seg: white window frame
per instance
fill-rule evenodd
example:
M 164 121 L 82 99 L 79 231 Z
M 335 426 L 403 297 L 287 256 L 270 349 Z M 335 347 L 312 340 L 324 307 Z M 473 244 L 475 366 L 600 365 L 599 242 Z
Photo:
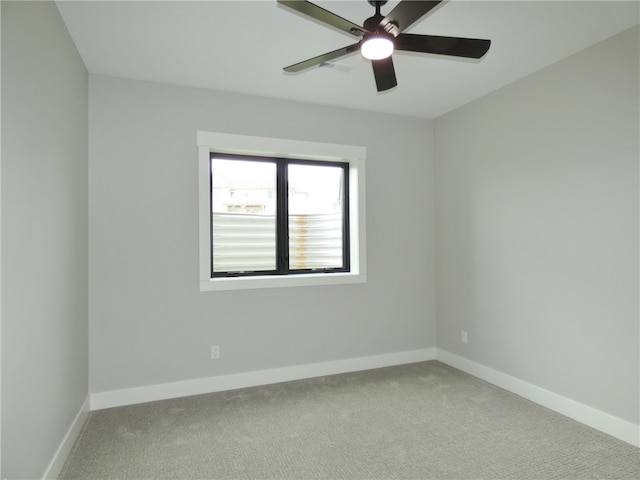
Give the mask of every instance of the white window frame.
M 365 169 L 366 148 L 361 146 L 342 145 L 201 131 L 197 131 L 198 157 L 199 199 L 199 229 L 200 291 L 211 291 L 268 288 L 366 283 Z M 273 275 L 238 277 L 221 277 L 211 278 L 210 156 L 212 151 L 219 153 L 256 156 L 319 160 L 330 162 L 345 162 L 349 164 L 349 207 L 350 253 L 351 264 L 349 272 L 321 273 L 286 275 Z

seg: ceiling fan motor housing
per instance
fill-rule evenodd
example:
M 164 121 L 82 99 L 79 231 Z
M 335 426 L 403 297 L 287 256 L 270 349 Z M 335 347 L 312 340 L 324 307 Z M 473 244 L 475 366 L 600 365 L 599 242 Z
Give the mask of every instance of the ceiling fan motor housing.
M 373 33 L 377 33 L 381 28 L 380 22 L 385 18 L 381 14 L 377 13 L 375 15 L 369 18 L 364 21 L 363 28 L 367 31 Z
M 374 34 L 390 35 L 391 40 L 399 34 L 398 24 L 393 21 L 389 21 L 383 24 L 384 17 L 380 11 L 380 7 L 388 1 L 379 1 L 369 0 L 369 3 L 375 7 L 376 11 L 375 15 L 366 19 L 363 24 L 363 28 L 367 32 Z M 365 34 L 365 40 L 367 35 Z

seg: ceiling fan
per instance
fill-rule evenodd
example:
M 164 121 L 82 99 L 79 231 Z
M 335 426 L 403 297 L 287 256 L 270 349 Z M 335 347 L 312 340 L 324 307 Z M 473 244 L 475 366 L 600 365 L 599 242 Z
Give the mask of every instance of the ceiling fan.
M 395 51 L 407 51 L 479 59 L 487 52 L 491 44 L 490 40 L 410 34 L 402 32 L 438 5 L 443 0 L 429 1 L 403 0 L 386 16 L 382 16 L 380 9 L 388 0 L 375 1 L 367 0 L 375 9 L 375 15 L 365 20 L 362 27 L 306 0 L 276 0 L 280 4 L 361 39 L 356 43 L 283 68 L 285 72 L 298 72 L 330 61 L 359 50 L 363 56 L 371 61 L 378 92 L 394 88 L 397 84 L 395 71 L 391 55 Z

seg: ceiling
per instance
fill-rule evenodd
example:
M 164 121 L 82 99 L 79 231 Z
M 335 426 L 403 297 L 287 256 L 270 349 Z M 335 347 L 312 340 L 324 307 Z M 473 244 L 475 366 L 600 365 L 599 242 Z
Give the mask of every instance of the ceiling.
M 393 54 L 398 86 L 385 92 L 377 93 L 371 67 L 358 53 L 336 60 L 336 68 L 323 67 L 292 74 L 283 72 L 283 67 L 356 42 L 357 38 L 319 23 L 277 4 L 275 0 L 235 1 L 75 1 L 55 2 L 90 73 L 171 84 L 426 118 L 434 118 L 633 26 L 639 24 L 639 1 L 517 1 L 452 0 L 444 2 L 408 29 L 409 33 L 491 39 L 491 49 L 481 61 L 402 52 Z M 375 12 L 366 0 L 319 0 L 314 3 L 360 25 Z M 384 16 L 399 2 L 391 1 L 381 9 Z

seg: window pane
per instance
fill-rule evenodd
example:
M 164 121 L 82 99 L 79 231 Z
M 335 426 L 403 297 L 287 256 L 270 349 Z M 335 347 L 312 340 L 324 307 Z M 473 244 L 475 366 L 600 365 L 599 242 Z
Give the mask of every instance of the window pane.
M 344 267 L 343 252 L 344 198 L 343 183 L 343 168 L 335 166 L 289 164 L 288 169 L 289 240 L 289 266 L 290 270 L 311 269 L 340 268 Z
M 236 272 L 267 271 L 276 269 L 276 165 L 272 162 L 234 160 L 214 158 L 211 162 L 212 188 L 211 210 L 212 214 L 212 244 L 213 272 Z

